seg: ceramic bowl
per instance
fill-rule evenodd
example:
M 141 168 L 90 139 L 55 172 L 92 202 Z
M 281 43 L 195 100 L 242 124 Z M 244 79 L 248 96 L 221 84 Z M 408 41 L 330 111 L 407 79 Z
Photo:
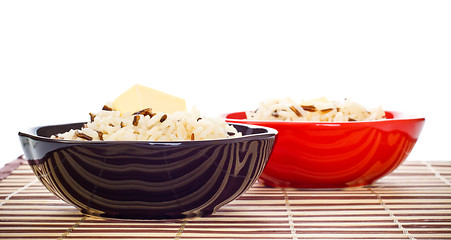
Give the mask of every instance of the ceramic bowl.
M 425 121 L 425 118 L 408 117 L 404 114 L 397 112 L 386 112 L 386 119 L 375 121 L 347 122 L 334 123 L 318 122 L 292 122 L 247 120 L 244 112 L 236 112 L 223 115 L 227 122 L 252 124 L 274 128 L 279 132 L 278 139 L 270 159 L 260 179 L 264 185 L 275 187 L 312 188 L 341 188 L 368 185 L 388 174 L 398 167 L 407 157 L 416 143 Z
M 222 206 L 238 197 L 254 184 L 266 165 L 274 144 L 277 131 L 269 128 L 242 124 L 231 124 L 244 135 L 236 138 L 210 140 L 161 142 L 155 141 L 80 141 L 52 139 L 51 135 L 82 127 L 83 123 L 36 127 L 19 133 L 20 141 L 29 164 L 36 175 L 47 189 L 63 200 L 79 208 L 83 213 L 96 216 L 127 219 L 176 219 L 205 216 L 212 214 Z

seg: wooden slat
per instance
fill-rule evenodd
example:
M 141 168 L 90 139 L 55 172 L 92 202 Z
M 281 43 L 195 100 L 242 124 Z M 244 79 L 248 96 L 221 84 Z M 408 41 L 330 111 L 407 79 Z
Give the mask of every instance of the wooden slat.
M 241 197 L 225 206 L 212 216 L 187 220 L 135 221 L 95 218 L 84 216 L 77 209 L 58 199 L 39 183 L 27 164 L 23 163 L 0 182 L 0 239 L 7 239 L 125 239 L 238 239 L 444 239 L 451 238 L 451 161 L 443 162 L 423 162 L 407 161 L 392 173 L 371 186 L 333 190 L 308 190 L 269 188 L 257 183 Z

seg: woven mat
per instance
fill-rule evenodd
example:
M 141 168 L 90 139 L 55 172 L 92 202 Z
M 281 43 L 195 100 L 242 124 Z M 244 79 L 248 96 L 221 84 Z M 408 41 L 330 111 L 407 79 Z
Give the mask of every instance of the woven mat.
M 46 190 L 33 174 L 26 162 L 18 160 L 14 162 L 17 168 L 0 181 L 0 239 L 167 239 L 356 239 L 451 239 L 451 162 L 423 162 L 407 161 L 394 172 L 382 179 L 372 186 L 337 190 L 304 190 L 269 188 L 257 183 L 241 197 L 225 206 L 218 212 L 209 217 L 187 220 L 141 221 L 127 221 L 86 217 L 73 207 L 60 200 Z

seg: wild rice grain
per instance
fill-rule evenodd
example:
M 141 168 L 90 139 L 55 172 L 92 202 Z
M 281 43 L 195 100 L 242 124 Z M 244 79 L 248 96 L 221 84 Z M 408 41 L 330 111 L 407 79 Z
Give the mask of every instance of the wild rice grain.
M 110 107 L 106 105 L 104 105 L 102 109 L 103 110 L 108 111 L 112 111 L 114 110 Z
M 301 105 L 302 108 L 306 111 L 313 112 L 317 111 L 316 107 L 313 105 Z
M 302 117 L 302 115 L 299 111 L 295 106 L 291 105 L 289 108 L 299 117 Z
M 137 126 L 139 122 L 140 116 L 139 115 L 135 115 L 133 119 L 132 125 L 133 124 L 135 126 Z
M 160 122 L 163 123 L 167 118 L 168 117 L 167 114 L 165 114 L 160 118 Z
M 80 138 L 90 141 L 92 140 L 92 137 L 86 134 L 82 133 L 78 131 L 75 131 L 75 135 Z
M 96 131 L 98 135 L 99 139 L 99 140 L 103 141 L 104 140 L 103 137 L 103 132 L 99 131 Z
M 335 108 L 328 108 L 326 109 L 321 109 L 320 111 L 323 113 L 327 113 L 333 110 Z
M 155 114 L 156 113 L 152 113 L 152 109 L 151 108 L 147 108 L 145 109 L 144 109 L 140 111 L 136 112 L 133 114 L 131 115 L 141 115 L 153 117 Z

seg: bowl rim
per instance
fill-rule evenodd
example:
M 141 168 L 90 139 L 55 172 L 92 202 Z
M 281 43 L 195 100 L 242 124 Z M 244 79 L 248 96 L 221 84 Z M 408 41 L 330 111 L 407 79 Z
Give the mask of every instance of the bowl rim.
M 385 123 L 389 122 L 410 121 L 425 121 L 426 118 L 421 116 L 416 116 L 412 114 L 399 111 L 387 111 L 386 109 L 385 113 L 388 113 L 394 116 L 394 118 L 376 120 L 356 121 L 347 121 L 349 122 L 341 121 L 333 122 L 311 121 L 293 121 L 261 120 L 243 119 L 229 118 L 228 116 L 232 114 L 239 114 L 246 113 L 246 111 L 242 111 L 225 113 L 221 115 L 227 122 L 232 123 L 262 124 L 283 124 L 287 125 L 292 124 L 302 124 L 320 126 L 329 126 L 348 125 L 371 124 Z
M 233 125 L 246 127 L 250 129 L 262 129 L 267 131 L 263 133 L 259 133 L 244 135 L 239 137 L 197 140 L 190 141 L 190 140 L 167 141 L 133 140 L 114 140 L 102 141 L 98 140 L 90 141 L 60 139 L 57 139 L 38 135 L 37 132 L 40 128 L 49 127 L 55 127 L 67 125 L 72 125 L 78 124 L 82 125 L 87 122 L 74 122 L 72 123 L 68 123 L 47 125 L 43 125 L 32 127 L 25 128 L 24 130 L 18 132 L 19 137 L 25 137 L 40 141 L 59 143 L 70 144 L 86 145 L 99 144 L 124 144 L 147 145 L 163 145 L 167 146 L 169 145 L 173 146 L 184 145 L 192 145 L 212 143 L 225 143 L 240 142 L 249 139 L 262 139 L 271 137 L 275 137 L 279 132 L 275 129 L 270 127 L 254 125 L 250 124 L 242 123 L 228 123 L 229 125 Z

